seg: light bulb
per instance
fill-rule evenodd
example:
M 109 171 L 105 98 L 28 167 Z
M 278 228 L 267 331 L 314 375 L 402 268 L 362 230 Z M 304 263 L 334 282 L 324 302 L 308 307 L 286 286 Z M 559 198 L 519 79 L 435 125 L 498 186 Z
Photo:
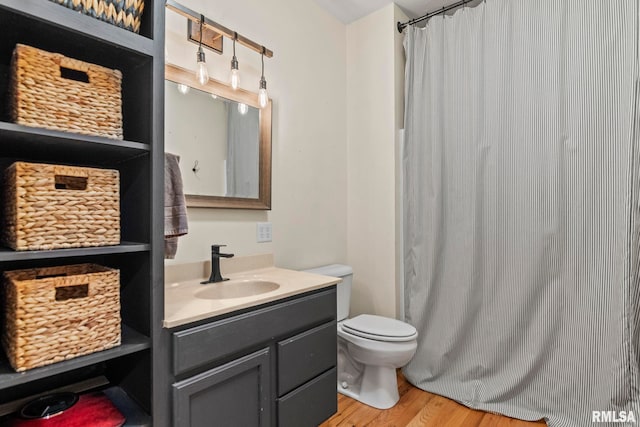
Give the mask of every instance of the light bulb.
M 235 90 L 238 88 L 239 84 L 239 76 L 238 61 L 235 55 L 234 55 L 231 62 L 231 66 L 230 81 L 231 87 Z
M 239 110 L 240 114 L 245 115 L 248 111 L 248 107 L 247 105 L 243 103 L 239 103 L 238 106 L 238 112 Z
M 205 85 L 209 80 L 208 69 L 207 71 L 206 63 L 198 63 L 197 68 L 196 76 L 198 81 L 201 85 Z
M 235 69 L 234 69 L 232 70 L 231 71 L 231 76 L 230 80 L 231 82 L 231 86 L 235 91 L 238 87 L 239 83 L 239 70 Z
M 210 94 L 213 99 L 217 99 L 219 97 L 217 95 L 212 93 L 213 94 Z
M 258 94 L 258 98 L 260 107 L 263 108 L 267 106 L 269 100 L 267 92 L 266 84 L 266 80 L 263 75 L 260 81 L 260 88 Z
M 200 46 L 197 53 L 197 61 L 196 74 L 196 78 L 201 85 L 205 84 L 209 81 L 209 77 L 208 70 L 206 64 L 205 58 L 205 54 L 201 46 Z
M 177 87 L 179 92 L 184 95 L 188 93 L 190 89 L 190 87 L 184 84 L 178 84 Z
M 260 89 L 258 93 L 259 103 L 260 107 L 263 108 L 267 106 L 268 102 L 268 97 L 267 90 L 265 89 Z

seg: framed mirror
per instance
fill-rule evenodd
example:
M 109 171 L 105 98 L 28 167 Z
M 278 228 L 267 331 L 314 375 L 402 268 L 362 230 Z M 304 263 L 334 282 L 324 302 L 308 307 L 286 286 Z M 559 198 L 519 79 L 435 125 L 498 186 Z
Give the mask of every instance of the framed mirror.
M 178 155 L 187 205 L 191 207 L 204 207 L 271 210 L 271 99 L 265 108 L 259 107 L 257 94 L 241 89 L 234 90 L 229 86 L 213 79 L 203 86 L 197 83 L 193 72 L 167 63 L 165 67 L 165 151 Z

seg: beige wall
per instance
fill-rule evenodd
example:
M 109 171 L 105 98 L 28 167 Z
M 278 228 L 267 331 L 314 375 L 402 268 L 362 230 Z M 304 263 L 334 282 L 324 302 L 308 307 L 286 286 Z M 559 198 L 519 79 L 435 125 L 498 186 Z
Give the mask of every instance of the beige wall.
M 346 153 L 346 65 L 345 26 L 322 10 L 311 0 L 274 0 L 267 2 L 259 0 L 181 0 L 182 4 L 274 50 L 274 58 L 265 59 L 265 72 L 270 96 L 273 100 L 273 154 L 272 211 L 256 211 L 205 209 L 189 209 L 189 234 L 180 239 L 176 260 L 166 263 L 178 263 L 208 259 L 210 243 L 228 244 L 227 251 L 240 255 L 274 253 L 276 265 L 297 269 L 329 263 L 346 261 L 347 216 Z M 186 19 L 167 10 L 167 40 L 168 62 L 194 70 L 197 45 L 186 41 Z M 240 87 L 257 92 L 260 75 L 260 55 L 238 44 L 236 48 L 241 76 Z M 226 38 L 223 56 L 205 48 L 208 67 L 211 77 L 225 81 L 228 77 L 232 47 Z M 271 221 L 273 225 L 273 243 L 256 243 L 256 222 Z
M 398 43 L 402 39 L 395 29 L 396 20 L 402 13 L 395 4 L 391 4 L 347 26 L 347 75 L 348 203 L 347 215 L 348 219 L 347 260 L 354 270 L 354 285 L 352 294 L 351 315 L 370 313 L 393 317 L 398 314 L 398 268 L 399 256 L 397 244 L 396 211 L 399 181 L 396 175 L 397 148 L 396 135 L 401 123 L 402 112 L 397 110 L 402 104 L 402 85 L 397 82 L 402 79 Z

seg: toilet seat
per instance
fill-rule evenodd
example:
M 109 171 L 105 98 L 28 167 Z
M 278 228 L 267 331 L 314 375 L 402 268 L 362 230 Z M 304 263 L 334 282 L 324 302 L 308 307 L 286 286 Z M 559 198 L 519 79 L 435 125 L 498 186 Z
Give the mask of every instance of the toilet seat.
M 412 326 L 404 322 L 394 319 L 373 315 L 363 314 L 347 320 L 341 323 L 343 332 L 363 338 L 386 342 L 404 342 L 416 339 L 417 335 L 416 329 Z

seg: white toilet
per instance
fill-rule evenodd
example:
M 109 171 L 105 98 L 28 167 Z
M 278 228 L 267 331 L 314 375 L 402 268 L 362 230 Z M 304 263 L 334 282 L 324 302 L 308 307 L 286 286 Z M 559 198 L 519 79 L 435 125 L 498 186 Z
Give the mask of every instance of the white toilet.
M 413 326 L 395 319 L 365 314 L 348 319 L 353 273 L 351 266 L 335 264 L 305 270 L 312 273 L 343 278 L 342 282 L 337 285 L 338 380 L 337 388 L 339 392 L 375 408 L 386 409 L 393 407 L 399 399 L 396 375 L 396 369 L 405 366 L 414 355 L 417 347 L 417 331 Z

